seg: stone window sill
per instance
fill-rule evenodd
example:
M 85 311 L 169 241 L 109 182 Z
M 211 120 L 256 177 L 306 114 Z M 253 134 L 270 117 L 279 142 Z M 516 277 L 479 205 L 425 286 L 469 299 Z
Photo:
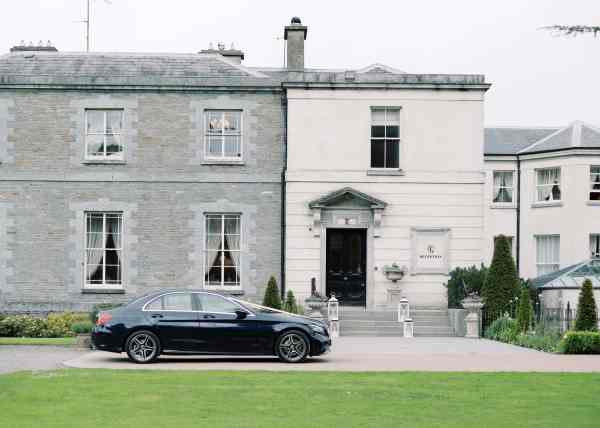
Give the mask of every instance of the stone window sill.
M 205 288 L 204 291 L 210 292 L 214 292 L 220 294 L 238 296 L 242 296 L 245 294 L 244 290 L 240 289 L 236 289 L 216 288 Z
M 587 201 L 587 205 L 592 206 L 600 206 L 600 201 Z
M 111 288 L 113 289 L 105 288 L 84 288 L 81 290 L 82 294 L 125 294 L 125 290 L 122 288 Z
M 82 161 L 82 164 L 87 165 L 94 165 L 98 164 L 111 165 L 122 165 L 126 164 L 126 160 L 117 160 L 99 159 L 95 160 L 89 159 L 85 159 L 87 160 Z
M 214 159 L 216 160 L 205 160 L 201 162 L 201 165 L 217 165 L 232 166 L 240 166 L 245 164 L 245 160 L 218 160 Z
M 538 208 L 555 207 L 559 207 L 563 206 L 563 205 L 562 201 L 553 201 L 551 202 L 537 202 L 533 203 L 531 207 L 534 208 Z
M 490 206 L 491 209 L 516 209 L 516 204 L 510 203 L 492 203 Z
M 401 169 L 368 169 L 367 171 L 367 175 L 370 176 L 404 176 L 405 172 Z

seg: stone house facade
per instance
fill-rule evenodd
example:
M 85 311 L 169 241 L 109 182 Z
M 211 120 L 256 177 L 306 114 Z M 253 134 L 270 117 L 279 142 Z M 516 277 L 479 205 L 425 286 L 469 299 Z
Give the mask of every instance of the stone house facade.
M 185 55 L 72 53 L 34 50 L 16 50 L 0 58 L 0 307 L 7 312 L 71 310 L 85 310 L 98 302 L 121 302 L 156 289 L 168 287 L 208 288 L 257 300 L 271 275 L 281 280 L 281 175 L 284 160 L 283 113 L 280 82 L 265 74 L 245 68 L 235 59 L 214 52 Z

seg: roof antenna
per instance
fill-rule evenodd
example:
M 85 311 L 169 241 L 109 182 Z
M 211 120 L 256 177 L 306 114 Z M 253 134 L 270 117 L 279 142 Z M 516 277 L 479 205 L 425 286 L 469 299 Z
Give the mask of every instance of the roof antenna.
M 86 48 L 86 52 L 90 52 L 90 0 L 86 0 L 86 18 L 83 20 L 79 21 L 75 21 L 75 22 L 84 23 L 85 25 L 85 34 Z M 104 0 L 104 2 L 108 4 L 112 4 L 110 0 Z

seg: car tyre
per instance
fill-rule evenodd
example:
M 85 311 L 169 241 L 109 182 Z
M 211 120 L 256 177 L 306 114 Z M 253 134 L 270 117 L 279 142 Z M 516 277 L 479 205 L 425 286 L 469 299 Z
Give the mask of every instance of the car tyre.
M 159 356 L 161 352 L 161 347 L 159 338 L 152 332 L 147 330 L 139 330 L 130 335 L 127 340 L 125 345 L 125 349 L 130 360 L 138 364 L 146 364 L 154 362 Z
M 280 335 L 276 343 L 276 353 L 280 360 L 286 363 L 298 363 L 306 360 L 310 352 L 310 343 L 308 338 L 305 333 L 297 330 L 290 330 L 292 331 L 287 331 Z

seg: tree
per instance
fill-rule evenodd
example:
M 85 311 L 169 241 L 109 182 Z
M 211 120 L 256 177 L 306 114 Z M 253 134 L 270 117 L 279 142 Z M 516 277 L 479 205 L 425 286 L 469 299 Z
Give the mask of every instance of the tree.
M 288 290 L 283 308 L 286 311 L 294 314 L 298 313 L 298 309 L 295 297 L 292 291 L 293 290 Z
M 533 312 L 530 299 L 530 292 L 528 287 L 522 287 L 517 310 L 517 322 L 518 328 L 521 333 L 525 333 L 528 331 L 531 324 L 532 314 Z
M 551 31 L 560 35 L 575 36 L 583 34 L 590 33 L 596 38 L 600 33 L 600 26 L 570 25 L 554 25 L 542 27 L 542 29 Z
M 280 293 L 277 284 L 276 280 L 272 275 L 268 282 L 263 301 L 263 306 L 270 307 L 274 309 L 281 309 L 281 302 Z
M 577 314 L 575 324 L 575 330 L 580 331 L 597 331 L 597 309 L 593 293 L 592 282 L 587 278 L 583 283 L 579 297 L 577 309 Z
M 450 272 L 448 281 L 446 285 L 448 297 L 448 308 L 462 308 L 461 301 L 465 298 L 467 293 L 474 293 L 481 294 L 481 290 L 488 270 L 482 263 L 480 267 L 475 266 L 475 265 L 468 268 L 457 267 Z
M 514 261 L 512 257 L 508 239 L 503 235 L 499 235 L 495 241 L 495 247 L 492 262 L 485 280 L 482 290 L 482 297 L 485 305 L 494 318 L 501 316 L 504 311 L 508 310 L 510 302 L 519 294 L 519 280 Z

